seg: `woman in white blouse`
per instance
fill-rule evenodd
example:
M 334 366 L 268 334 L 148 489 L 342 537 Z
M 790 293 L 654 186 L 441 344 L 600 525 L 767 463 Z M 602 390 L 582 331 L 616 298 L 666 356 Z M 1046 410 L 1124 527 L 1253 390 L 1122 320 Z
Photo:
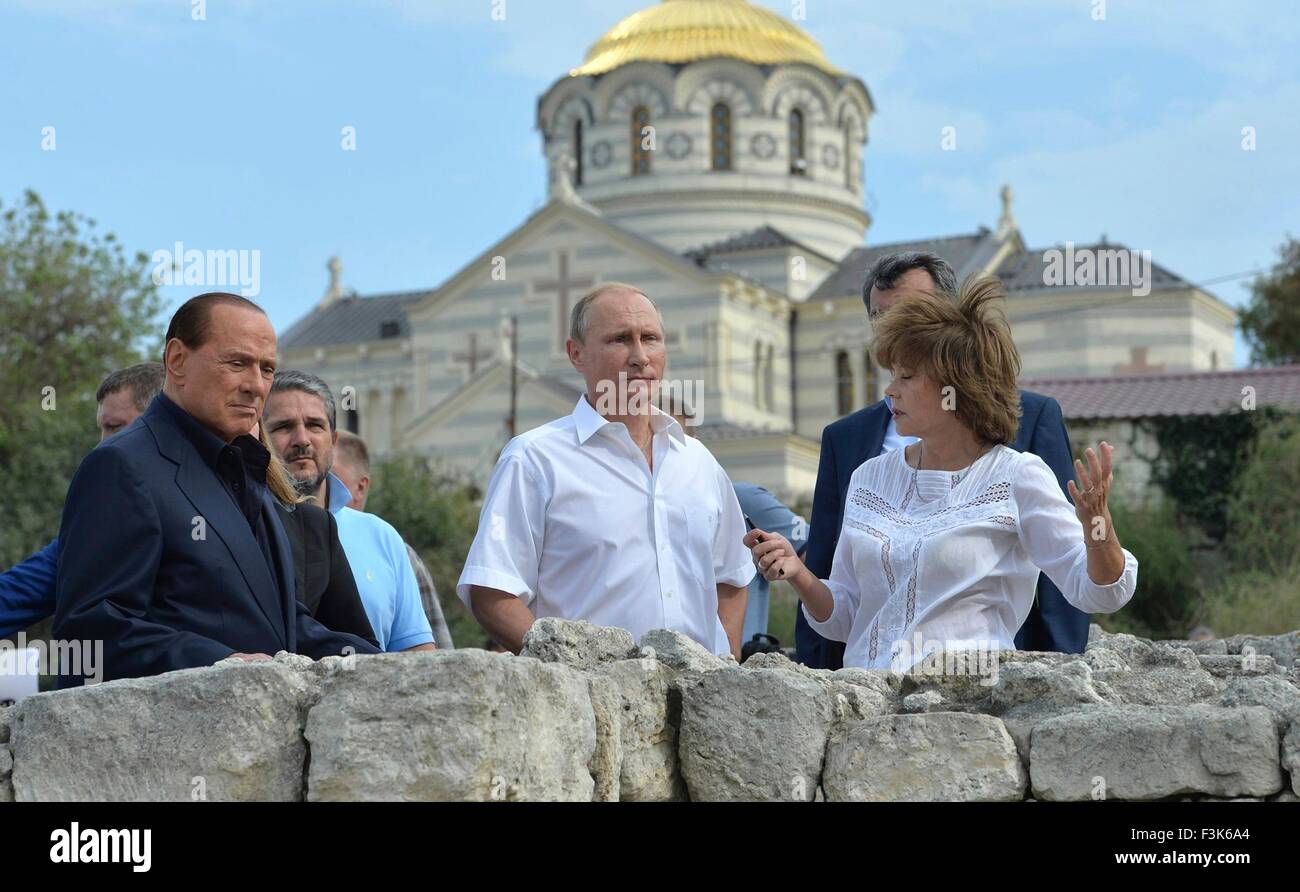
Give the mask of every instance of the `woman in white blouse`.
M 999 303 L 1006 295 L 995 278 L 969 278 L 955 301 L 928 293 L 898 301 L 876 324 L 873 351 L 880 366 L 893 370 L 889 389 L 898 433 L 921 441 L 866 461 L 852 474 L 830 579 L 820 581 L 807 570 L 787 540 L 774 533 L 752 529 L 744 539 L 765 579 L 791 581 L 814 631 L 845 644 L 844 665 L 904 671 L 933 650 L 1014 649 L 1013 639 L 1031 608 L 1040 569 L 1056 584 L 1070 603 L 1087 612 L 1112 613 L 1128 602 L 1136 585 L 1137 561 L 1118 541 L 1108 508 L 1113 448 L 1105 442 L 1074 464 L 1080 485 L 1069 482 L 1070 505 L 1051 470 L 1038 456 L 1009 448 L 1018 428 L 1020 360 Z

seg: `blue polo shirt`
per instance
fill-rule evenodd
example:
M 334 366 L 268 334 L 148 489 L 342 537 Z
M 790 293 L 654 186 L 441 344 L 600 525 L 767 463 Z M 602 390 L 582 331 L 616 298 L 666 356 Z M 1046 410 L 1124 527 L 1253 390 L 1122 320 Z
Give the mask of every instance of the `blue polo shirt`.
M 392 526 L 377 516 L 346 507 L 352 496 L 340 479 L 331 473 L 328 478 L 328 510 L 335 516 L 339 539 L 352 570 L 363 606 L 380 647 L 384 652 L 395 652 L 434 642 L 434 637 L 422 604 L 420 593 L 404 540 Z

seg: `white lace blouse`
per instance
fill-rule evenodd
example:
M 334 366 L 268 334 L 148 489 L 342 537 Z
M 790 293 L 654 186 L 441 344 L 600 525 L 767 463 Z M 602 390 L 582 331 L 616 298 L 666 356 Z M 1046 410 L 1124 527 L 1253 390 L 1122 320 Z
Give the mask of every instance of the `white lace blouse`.
M 1126 549 L 1123 573 L 1112 585 L 1098 585 L 1089 580 L 1083 527 L 1049 467 L 1038 456 L 998 445 L 962 471 L 913 470 L 906 462 L 904 449 L 891 450 L 860 465 L 851 478 L 830 579 L 825 581 L 834 598 L 833 613 L 824 623 L 803 612 L 813 628 L 827 638 L 847 642 L 843 665 L 904 671 L 934 649 L 1014 649 L 1014 637 L 1032 607 L 1040 568 L 1071 603 L 1085 612 L 1112 613 L 1124 605 L 1136 589 L 1137 561 Z

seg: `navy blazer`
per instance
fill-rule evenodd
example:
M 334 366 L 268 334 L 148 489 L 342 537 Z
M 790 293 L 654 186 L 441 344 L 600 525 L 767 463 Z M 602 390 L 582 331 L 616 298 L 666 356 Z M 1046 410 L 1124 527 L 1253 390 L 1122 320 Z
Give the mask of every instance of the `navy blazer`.
M 377 648 L 355 636 L 331 631 L 312 618 L 297 597 L 291 548 L 268 491 L 263 494 L 262 513 L 277 567 L 270 566 L 246 518 L 184 431 L 161 405 L 159 395 L 138 420 L 91 451 L 78 468 L 67 494 L 62 520 L 53 636 L 60 640 L 103 641 L 102 680 L 145 676 L 212 664 L 236 652 L 273 654 L 282 650 L 317 658 L 345 653 L 379 653 Z M 60 674 L 59 688 L 81 683 L 80 675 Z
M 844 503 L 851 475 L 863 462 L 880 455 L 891 414 L 885 400 L 829 424 L 824 430 L 805 563 L 818 578 L 828 579 L 842 523 Z M 1015 639 L 1017 649 L 1081 653 L 1087 642 L 1090 616 L 1069 603 L 1046 575 L 1040 574 L 1035 603 Z M 1060 406 L 1053 398 L 1021 390 L 1021 423 L 1013 449 L 1038 455 L 1051 468 L 1068 499 L 1067 481 L 1074 478 L 1072 453 Z M 840 668 L 845 644 L 824 639 L 809 626 L 800 609 L 796 611 L 796 647 L 799 661 L 820 668 Z

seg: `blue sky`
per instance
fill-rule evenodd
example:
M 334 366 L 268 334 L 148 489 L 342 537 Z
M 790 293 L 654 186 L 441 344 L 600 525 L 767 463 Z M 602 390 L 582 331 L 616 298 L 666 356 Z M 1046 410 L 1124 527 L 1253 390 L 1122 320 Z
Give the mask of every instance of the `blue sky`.
M 261 251 L 261 301 L 280 331 L 308 310 L 325 290 L 327 257 L 341 255 L 346 285 L 367 294 L 436 286 L 540 206 L 546 176 L 534 120 L 537 96 L 582 59 L 588 46 L 621 18 L 654 0 L 507 0 L 505 21 L 492 20 L 493 0 L 208 0 L 205 22 L 191 19 L 192 0 L 4 0 L 0 15 L 0 200 L 10 206 L 30 186 L 52 207 L 87 213 L 134 250 L 186 247 Z M 999 185 L 1013 184 L 1017 222 L 1033 248 L 1109 236 L 1199 284 L 1272 264 L 1286 233 L 1300 234 L 1300 15 L 1284 0 L 1229 4 L 1214 0 L 1106 0 L 1104 20 L 1093 19 L 1100 0 L 991 0 L 984 2 L 806 0 L 803 27 L 821 42 L 833 62 L 862 76 L 878 105 L 866 154 L 870 243 L 958 233 L 997 223 Z M 1245 300 L 1247 278 L 1207 286 L 1231 304 Z M 340 150 L 340 130 L 357 127 L 357 152 Z M 172 307 L 194 290 L 178 285 L 162 292 Z M 942 151 L 940 132 L 956 127 L 957 151 Z M 56 150 L 41 150 L 42 127 L 55 127 Z M 1242 150 L 1242 127 L 1255 127 L 1256 150 Z M 794 2 L 762 0 L 762 4 L 789 16 Z

